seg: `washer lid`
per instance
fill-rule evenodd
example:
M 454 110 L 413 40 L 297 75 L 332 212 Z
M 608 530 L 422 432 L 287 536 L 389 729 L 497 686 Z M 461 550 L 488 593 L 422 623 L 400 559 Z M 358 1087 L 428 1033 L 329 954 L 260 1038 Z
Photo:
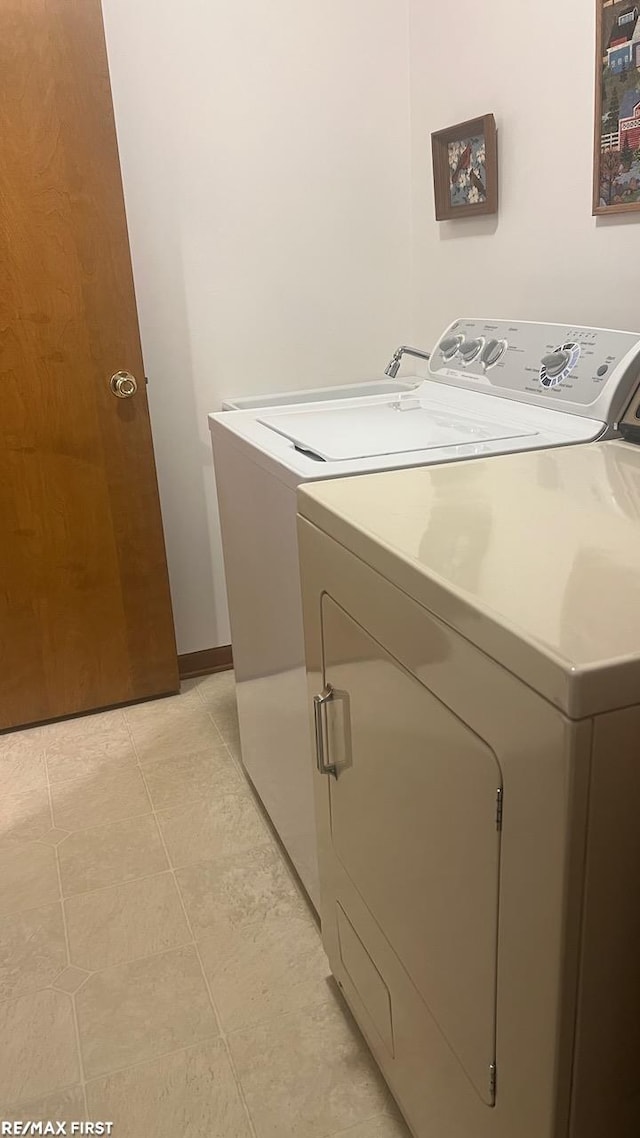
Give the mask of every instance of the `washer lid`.
M 290 440 L 298 449 L 318 456 L 325 461 L 333 462 L 498 440 L 532 436 L 538 433 L 534 428 L 525 429 L 495 420 L 468 417 L 423 402 L 414 396 L 406 396 L 398 401 L 327 410 L 297 411 L 263 417 L 258 420 L 261 424 Z

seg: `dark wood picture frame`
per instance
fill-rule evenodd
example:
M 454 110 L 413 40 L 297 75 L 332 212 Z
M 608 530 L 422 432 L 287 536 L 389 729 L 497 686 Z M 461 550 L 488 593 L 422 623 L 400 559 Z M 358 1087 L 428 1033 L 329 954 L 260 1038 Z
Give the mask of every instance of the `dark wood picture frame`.
M 493 113 L 481 116 L 431 134 L 436 220 L 452 220 L 460 218 L 493 214 L 498 211 L 498 179 L 497 132 Z M 483 200 L 461 204 L 452 204 L 452 174 L 449 162 L 449 145 L 456 143 L 464 143 L 480 136 L 484 137 L 485 147 L 484 169 L 486 177 Z
M 640 41 L 640 0 L 596 0 L 596 32 L 593 185 L 592 213 L 596 216 L 636 212 L 640 210 Z M 623 200 L 627 196 L 636 200 Z

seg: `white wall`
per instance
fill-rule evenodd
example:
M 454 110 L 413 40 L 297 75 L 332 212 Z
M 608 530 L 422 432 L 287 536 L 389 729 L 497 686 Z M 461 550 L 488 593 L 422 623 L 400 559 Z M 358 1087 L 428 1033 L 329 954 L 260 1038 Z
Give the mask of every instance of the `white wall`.
M 378 373 L 395 345 L 406 340 L 428 345 L 453 316 L 464 312 L 634 328 L 640 324 L 636 282 L 640 251 L 640 220 L 591 218 L 594 5 L 580 0 L 539 0 L 533 7 L 506 0 L 457 0 L 454 7 L 423 0 L 155 0 L 103 0 L 111 71 L 179 646 L 182 653 L 229 641 L 206 413 L 228 395 L 340 382 Z M 498 217 L 442 223 L 434 221 L 430 131 L 493 110 L 499 129 L 500 207 Z
M 379 374 L 396 344 L 409 338 L 411 301 L 411 208 L 407 0 L 216 0 L 103 0 L 105 23 L 164 520 L 179 652 L 189 652 L 229 642 L 207 416 L 228 395 L 341 382 Z
M 512 0 L 456 0 L 454 7 L 427 0 L 411 0 L 411 83 L 415 289 L 413 337 L 429 343 L 455 314 L 490 315 L 637 329 L 640 325 L 638 266 L 640 262 L 640 218 L 594 219 L 591 215 L 592 157 L 595 33 L 595 4 L 581 0 L 539 0 L 534 4 L 519 4 Z M 439 223 L 434 220 L 430 132 L 487 112 L 495 113 L 499 132 L 500 202 L 498 217 Z

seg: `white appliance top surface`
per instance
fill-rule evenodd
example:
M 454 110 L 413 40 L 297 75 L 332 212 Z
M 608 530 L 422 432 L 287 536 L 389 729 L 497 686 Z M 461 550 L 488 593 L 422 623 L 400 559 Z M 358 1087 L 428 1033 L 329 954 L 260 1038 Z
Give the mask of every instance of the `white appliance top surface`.
M 483 393 L 424 380 L 416 389 L 402 396 L 380 395 L 321 404 L 289 407 L 267 414 L 256 410 L 219 412 L 208 416 L 215 452 L 222 441 L 245 452 L 248 458 L 293 488 L 301 482 L 395 468 L 487 456 L 513 450 L 556 446 L 598 439 L 606 427 L 602 421 L 503 399 Z M 393 452 L 379 426 L 393 424 Z M 420 408 L 397 411 L 394 405 L 419 400 Z M 351 454 L 337 459 L 328 457 L 332 453 Z M 338 425 L 349 421 L 349 432 Z M 359 440 L 354 444 L 354 430 Z
M 503 457 L 320 482 L 299 488 L 299 512 L 575 719 L 639 702 L 640 687 L 640 446 L 618 440 L 507 455 Z
M 328 462 L 333 462 L 473 444 L 502 439 L 515 439 L 537 433 L 534 427 L 517 426 L 494 419 L 465 416 L 429 403 L 415 395 L 397 399 L 390 402 L 354 407 L 309 411 L 295 411 L 259 419 L 263 425 L 290 440 L 295 446 Z
M 296 406 L 295 392 L 291 394 L 292 405 L 276 408 L 227 411 L 209 417 L 216 451 L 216 435 L 245 448 L 253 460 L 290 485 L 302 481 L 428 463 L 438 463 L 521 450 L 542 448 L 598 439 L 622 417 L 640 377 L 640 335 L 632 332 L 550 323 L 463 317 L 454 320 L 439 337 L 431 352 L 427 378 L 405 395 L 376 394 Z

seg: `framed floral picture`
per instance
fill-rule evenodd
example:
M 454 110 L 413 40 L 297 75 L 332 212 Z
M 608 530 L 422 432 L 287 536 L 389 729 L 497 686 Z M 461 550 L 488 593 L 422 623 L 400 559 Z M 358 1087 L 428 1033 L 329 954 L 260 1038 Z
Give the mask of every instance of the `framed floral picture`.
M 497 138 L 494 115 L 487 114 L 431 134 L 433 165 L 436 220 L 450 220 L 463 217 L 496 213 L 498 208 Z
M 640 210 L 640 5 L 620 0 L 596 0 L 596 57 L 593 210 L 594 215 L 622 213 Z

